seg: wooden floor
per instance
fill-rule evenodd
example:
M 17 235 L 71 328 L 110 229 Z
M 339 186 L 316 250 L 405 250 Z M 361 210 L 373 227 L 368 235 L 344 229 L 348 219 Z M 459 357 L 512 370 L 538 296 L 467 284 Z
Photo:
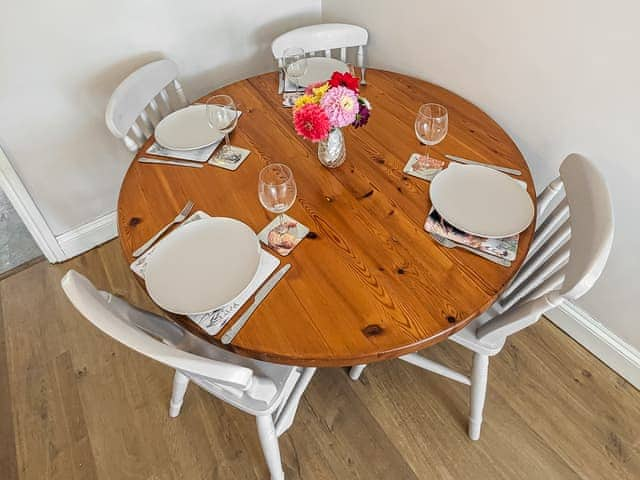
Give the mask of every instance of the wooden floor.
M 305 396 L 293 426 L 280 440 L 287 479 L 390 479 L 640 479 L 640 393 L 546 321 L 541 322 L 511 339 L 501 354 L 491 360 L 487 405 L 481 440 L 473 443 L 466 437 L 467 388 L 399 361 L 389 361 L 368 367 L 361 382 L 351 382 L 343 369 L 319 370 Z M 167 417 L 172 371 L 121 347 L 89 325 L 70 306 L 59 287 L 60 278 L 69 267 L 87 274 L 101 288 L 111 290 L 146 308 L 152 307 L 121 258 L 118 243 L 112 242 L 63 265 L 36 264 L 0 282 L 0 479 L 267 479 L 253 419 L 224 404 L 192 385 L 179 418 Z M 449 341 L 428 350 L 427 356 L 465 370 L 470 366 L 469 354 Z

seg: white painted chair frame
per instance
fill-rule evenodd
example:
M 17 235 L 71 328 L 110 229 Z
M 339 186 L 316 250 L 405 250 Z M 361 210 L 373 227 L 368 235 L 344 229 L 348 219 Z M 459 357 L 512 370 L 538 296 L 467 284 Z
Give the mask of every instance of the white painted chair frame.
M 348 48 L 356 48 L 356 60 L 355 64 L 361 71 L 361 84 L 366 84 L 365 49 L 368 42 L 368 33 L 366 29 L 356 25 L 333 23 L 306 26 L 295 29 L 278 36 L 272 43 L 272 54 L 278 62 L 278 67 L 283 68 L 282 58 L 284 50 L 293 47 L 303 48 L 308 55 L 313 56 L 323 55 L 328 58 L 332 58 L 333 50 L 339 50 L 339 57 L 341 61 L 348 63 Z
M 62 286 L 69 299 L 79 312 L 99 329 L 119 342 L 140 353 L 175 369 L 169 415 L 176 418 L 181 409 L 188 384 L 192 381 L 213 395 L 245 412 L 255 416 L 261 445 L 272 480 L 283 480 L 284 476 L 277 439 L 292 425 L 299 402 L 314 373 L 316 368 L 301 368 L 273 364 L 242 357 L 216 347 L 189 333 L 176 324 L 154 314 L 135 308 L 123 300 L 110 294 L 96 289 L 87 278 L 70 269 L 62 280 Z
M 135 153 L 153 133 L 158 122 L 167 115 L 177 109 L 187 106 L 188 102 L 181 85 L 178 80 L 178 67 L 172 60 L 164 59 L 146 64 L 135 71 L 122 81 L 113 93 L 106 108 L 105 119 L 107 127 L 115 137 L 123 140 L 127 148 Z
M 577 154 L 571 154 L 562 163 L 559 176 L 538 196 L 537 209 L 538 219 L 535 236 L 526 260 L 513 280 L 490 309 L 449 339 L 474 352 L 470 377 L 414 353 L 399 357 L 404 361 L 470 386 L 470 412 L 468 434 L 473 441 L 479 439 L 487 387 L 489 357 L 498 354 L 503 347 L 507 337 L 533 324 L 546 312 L 556 307 L 566 300 L 572 301 L 580 297 L 592 287 L 604 268 L 613 241 L 614 221 L 610 195 L 602 175 L 588 160 Z M 350 370 L 350 378 L 357 381 L 366 365 L 357 365 Z M 560 197 L 564 188 L 565 197 Z

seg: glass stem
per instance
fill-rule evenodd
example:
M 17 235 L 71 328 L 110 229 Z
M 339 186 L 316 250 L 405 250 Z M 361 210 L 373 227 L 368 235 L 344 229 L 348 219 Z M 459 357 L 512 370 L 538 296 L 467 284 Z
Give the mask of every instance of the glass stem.
M 228 149 L 230 147 L 230 143 L 229 132 L 226 132 L 225 135 L 225 147 Z
M 427 144 L 426 147 L 426 151 L 425 156 L 428 161 L 429 159 L 430 147 L 431 146 Z

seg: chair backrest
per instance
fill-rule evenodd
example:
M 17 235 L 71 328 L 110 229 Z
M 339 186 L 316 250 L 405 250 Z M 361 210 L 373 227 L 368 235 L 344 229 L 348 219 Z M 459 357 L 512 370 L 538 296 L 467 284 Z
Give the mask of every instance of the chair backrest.
M 333 23 L 306 26 L 295 29 L 278 36 L 272 43 L 272 52 L 280 68 L 283 66 L 281 60 L 285 49 L 292 47 L 301 47 L 311 56 L 322 55 L 332 58 L 332 50 L 340 50 L 340 59 L 344 62 L 348 62 L 347 49 L 353 47 L 357 48 L 356 55 L 356 66 L 364 68 L 364 49 L 368 41 L 368 33 L 366 29 L 356 25 Z
M 560 175 L 538 197 L 538 226 L 527 258 L 512 282 L 499 299 L 498 306 L 502 313 L 478 329 L 478 338 L 505 336 L 518 331 L 536 321 L 545 312 L 558 305 L 565 299 L 574 301 L 588 291 L 602 273 L 612 246 L 614 227 L 614 221 L 611 198 L 603 177 L 594 165 L 581 155 L 571 153 L 563 162 L 560 168 Z M 564 198 L 560 198 L 564 189 Z
M 63 290 L 76 309 L 100 330 L 131 349 L 180 371 L 201 376 L 221 385 L 244 391 L 248 390 L 252 385 L 254 373 L 250 368 L 226 363 L 198 356 L 181 350 L 175 347 L 187 333 L 178 326 L 161 317 L 134 307 L 107 292 L 98 291 L 88 279 L 74 270 L 69 270 L 61 280 Z
M 178 67 L 172 60 L 164 59 L 146 64 L 132 73 L 120 83 L 113 93 L 107 105 L 105 116 L 106 125 L 115 137 L 123 140 L 127 148 L 132 151 L 137 151 L 153 132 L 156 125 L 164 117 L 176 109 L 187 105 L 187 100 L 184 94 L 182 87 L 177 79 L 178 73 Z

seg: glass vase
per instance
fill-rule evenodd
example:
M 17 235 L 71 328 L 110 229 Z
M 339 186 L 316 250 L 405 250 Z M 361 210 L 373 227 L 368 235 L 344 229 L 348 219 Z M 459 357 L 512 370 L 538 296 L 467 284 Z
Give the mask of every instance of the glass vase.
M 329 132 L 328 138 L 318 143 L 318 157 L 320 162 L 327 168 L 336 168 L 343 164 L 346 158 L 346 150 L 344 138 L 342 130 L 339 128 L 335 128 Z

